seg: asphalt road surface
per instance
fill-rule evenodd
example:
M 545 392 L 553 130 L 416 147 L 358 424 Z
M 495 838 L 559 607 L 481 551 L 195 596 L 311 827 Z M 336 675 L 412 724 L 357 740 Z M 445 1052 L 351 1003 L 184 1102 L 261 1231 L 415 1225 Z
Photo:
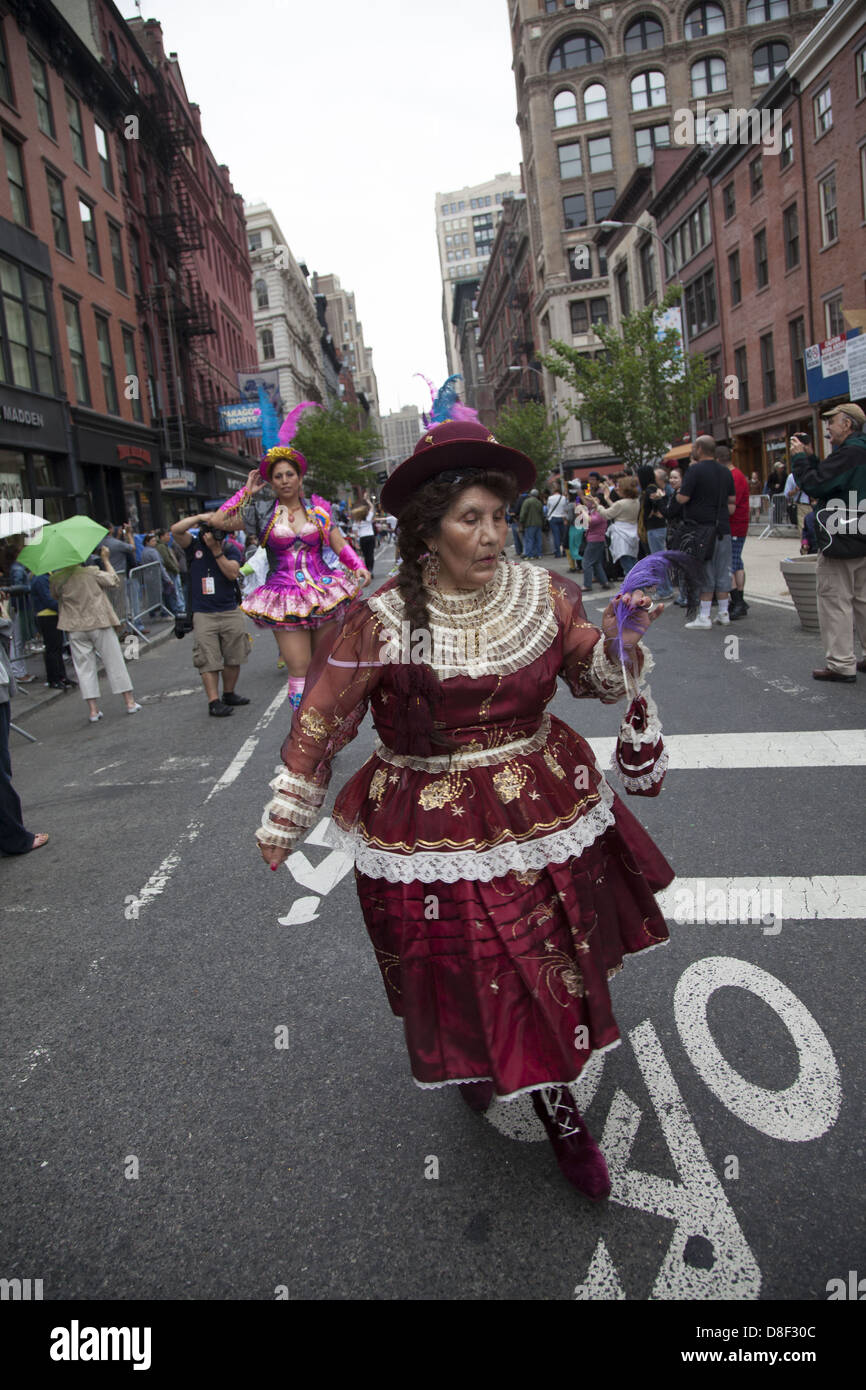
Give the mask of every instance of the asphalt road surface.
M 862 982 L 864 687 L 813 683 L 821 646 L 788 612 L 755 603 L 747 620 L 722 630 L 684 632 L 682 611 L 672 608 L 652 627 L 653 685 L 673 760 L 661 797 L 629 802 L 681 876 L 665 896 L 672 944 L 632 960 L 610 984 L 623 1044 L 592 1064 L 575 1091 L 611 1165 L 613 1197 L 599 1210 L 564 1183 L 527 1100 L 473 1115 L 453 1088 L 425 1092 L 413 1085 L 399 1022 L 390 1014 L 346 860 L 323 844 L 321 821 L 279 874 L 265 868 L 253 840 L 290 715 L 272 636 L 259 633 L 238 687 L 253 703 L 224 721 L 209 718 L 188 641 L 167 643 L 132 664 L 141 713 L 127 717 L 120 698 L 104 693 L 105 720 L 91 727 L 76 692 L 30 719 L 37 745 L 13 736 L 13 765 L 29 828 L 52 834 L 45 850 L 2 862 L 4 1125 L 0 1277 L 42 1278 L 45 1299 L 724 1299 L 826 1300 L 828 1282 L 863 1266 Z M 552 709 L 590 739 L 612 739 L 623 708 L 573 700 L 562 685 Z M 373 751 L 371 720 L 336 761 L 323 822 L 340 787 Z

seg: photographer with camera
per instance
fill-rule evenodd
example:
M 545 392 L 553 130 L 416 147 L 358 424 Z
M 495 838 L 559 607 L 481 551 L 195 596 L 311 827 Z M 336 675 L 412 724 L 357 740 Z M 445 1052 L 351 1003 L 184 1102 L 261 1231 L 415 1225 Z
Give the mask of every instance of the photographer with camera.
M 212 716 L 225 717 L 233 714 L 233 707 L 247 705 L 250 700 L 235 693 L 240 667 L 248 659 L 251 643 L 240 608 L 239 563 L 225 553 L 223 542 L 226 534 L 210 525 L 210 514 L 200 514 L 180 520 L 171 527 L 172 536 L 187 553 L 189 584 L 189 614 L 176 618 L 175 635 L 182 638 L 190 629 L 194 634 L 193 663 L 200 672 Z M 219 682 L 220 671 L 222 675 L 223 693 L 220 699 Z M 193 528 L 199 528 L 196 537 L 191 534 Z

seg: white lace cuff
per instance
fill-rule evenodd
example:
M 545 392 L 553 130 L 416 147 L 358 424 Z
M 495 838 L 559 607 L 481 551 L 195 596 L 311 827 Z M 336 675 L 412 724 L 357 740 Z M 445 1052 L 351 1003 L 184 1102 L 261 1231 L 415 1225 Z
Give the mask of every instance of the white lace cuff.
M 281 772 L 269 785 L 275 794 L 266 806 L 262 816 L 261 827 L 256 836 L 260 843 L 289 847 L 318 819 L 321 806 L 325 798 L 325 789 L 310 781 L 293 773 Z M 273 817 L 290 822 L 290 826 L 280 827 L 274 824 Z
M 643 660 L 640 672 L 632 672 L 626 667 L 628 686 L 624 678 L 622 664 L 608 657 L 606 650 L 606 640 L 603 636 L 595 644 L 585 679 L 588 686 L 596 692 L 604 703 L 613 703 L 628 695 L 634 695 L 645 678 L 653 668 L 654 662 L 650 652 L 642 644 L 640 650 Z

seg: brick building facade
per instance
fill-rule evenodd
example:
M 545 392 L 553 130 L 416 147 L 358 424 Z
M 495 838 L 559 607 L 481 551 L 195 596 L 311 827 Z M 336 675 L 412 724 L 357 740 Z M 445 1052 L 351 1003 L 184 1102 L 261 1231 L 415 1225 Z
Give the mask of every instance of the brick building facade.
M 256 366 L 242 205 L 203 140 L 197 110 L 186 98 L 176 59 L 164 58 L 158 24 L 125 23 L 109 0 L 83 7 L 70 0 L 36 1 L 25 10 L 0 14 L 0 109 L 6 176 L 0 188 L 0 252 L 3 287 L 0 403 L 0 489 L 11 495 L 40 498 L 50 520 L 82 510 L 106 523 L 128 517 L 141 529 L 198 508 L 243 476 L 256 449 L 245 436 L 234 436 L 235 450 L 215 441 L 218 403 L 238 399 L 237 373 Z

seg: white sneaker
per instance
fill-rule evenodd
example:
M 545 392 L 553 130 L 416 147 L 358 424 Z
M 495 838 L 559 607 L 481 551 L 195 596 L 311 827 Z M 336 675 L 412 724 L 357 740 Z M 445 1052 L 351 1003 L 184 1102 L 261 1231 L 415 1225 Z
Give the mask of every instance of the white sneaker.
M 89 722 L 97 722 L 103 718 L 103 713 L 100 709 L 95 715 L 88 715 Z
M 719 625 L 728 625 L 730 622 L 730 618 L 729 613 L 726 611 L 717 613 L 714 622 Z
M 710 617 L 698 616 L 684 625 L 687 629 L 710 629 L 713 625 Z
M 126 714 L 133 714 L 141 710 L 142 706 L 138 703 L 134 703 L 133 705 L 126 708 Z

